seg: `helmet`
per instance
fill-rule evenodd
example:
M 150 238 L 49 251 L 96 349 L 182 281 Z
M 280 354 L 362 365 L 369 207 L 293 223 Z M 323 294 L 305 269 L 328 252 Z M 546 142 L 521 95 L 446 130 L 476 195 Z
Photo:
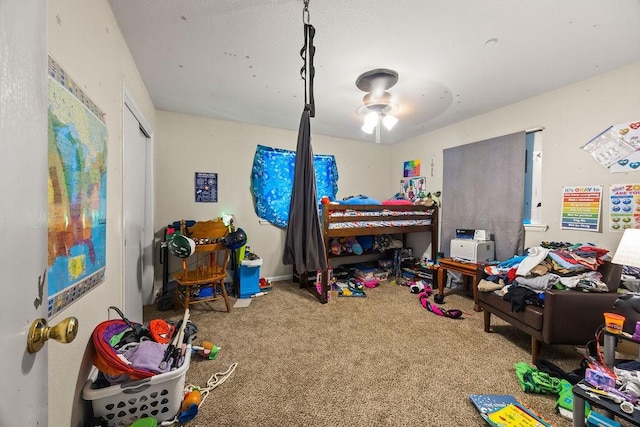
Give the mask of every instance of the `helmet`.
M 186 258 L 192 255 L 195 251 L 195 242 L 194 240 L 179 233 L 174 233 L 168 242 L 168 248 L 171 254 L 177 257 L 182 258 Z
M 234 231 L 228 234 L 223 238 L 222 243 L 224 246 L 232 250 L 238 249 L 246 244 L 247 240 L 247 236 L 243 229 L 239 228 Z

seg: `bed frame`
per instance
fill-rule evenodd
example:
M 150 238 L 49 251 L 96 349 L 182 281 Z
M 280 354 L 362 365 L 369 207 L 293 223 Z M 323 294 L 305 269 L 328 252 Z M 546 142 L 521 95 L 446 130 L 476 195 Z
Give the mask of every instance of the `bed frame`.
M 338 237 L 362 236 L 367 235 L 402 234 L 403 245 L 406 245 L 406 234 L 417 232 L 430 232 L 431 238 L 431 259 L 435 259 L 438 248 L 438 206 L 410 205 L 347 205 L 325 204 L 323 208 L 323 234 L 328 264 L 331 258 L 342 256 L 331 254 L 329 244 L 332 239 Z M 321 303 L 326 303 L 328 299 L 329 286 L 328 281 L 328 271 L 322 271 L 322 285 L 319 293 L 316 288 L 314 279 L 310 284 L 306 277 L 300 278 L 301 287 L 303 284 L 318 298 Z M 352 253 L 347 256 L 356 256 Z

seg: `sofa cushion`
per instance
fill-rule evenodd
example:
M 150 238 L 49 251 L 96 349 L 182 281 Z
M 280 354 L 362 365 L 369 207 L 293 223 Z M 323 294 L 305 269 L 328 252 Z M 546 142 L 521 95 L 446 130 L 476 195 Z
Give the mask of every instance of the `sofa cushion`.
M 506 301 L 500 296 L 493 292 L 479 292 L 478 297 L 480 303 L 487 306 L 489 312 L 496 312 L 512 318 L 527 325 L 537 331 L 541 331 L 543 326 L 543 309 L 544 308 L 528 304 L 524 311 L 514 312 L 511 309 L 511 301 Z M 508 321 L 510 319 L 504 319 Z

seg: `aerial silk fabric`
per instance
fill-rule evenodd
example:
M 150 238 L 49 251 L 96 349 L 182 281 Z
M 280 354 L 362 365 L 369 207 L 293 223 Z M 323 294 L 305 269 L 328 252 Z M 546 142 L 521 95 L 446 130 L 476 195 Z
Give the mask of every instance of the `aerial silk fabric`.
M 291 197 L 293 185 L 296 156 L 295 151 L 274 148 L 258 145 L 254 158 L 251 182 L 251 189 L 254 200 L 255 211 L 259 218 L 266 220 L 270 223 L 284 229 L 288 226 Z M 315 171 L 316 191 L 317 201 L 325 195 L 334 201 L 338 190 L 338 173 L 334 155 L 313 155 L 313 163 Z
M 311 146 L 310 123 L 310 113 L 306 107 L 302 114 L 298 136 L 294 176 L 289 215 L 283 259 L 285 265 L 294 265 L 296 272 L 301 273 L 312 271 L 327 270 L 326 252 L 318 212 L 318 201 L 314 165 L 313 152 Z

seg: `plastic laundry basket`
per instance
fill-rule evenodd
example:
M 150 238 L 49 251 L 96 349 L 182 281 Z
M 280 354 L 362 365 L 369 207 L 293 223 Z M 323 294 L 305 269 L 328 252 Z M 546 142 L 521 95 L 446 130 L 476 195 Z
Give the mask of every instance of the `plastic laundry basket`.
M 107 421 L 109 427 L 128 426 L 141 418 L 150 417 L 155 419 L 159 422 L 169 420 L 178 414 L 181 406 L 186 375 L 189 367 L 191 355 L 191 345 L 187 345 L 184 361 L 181 367 L 166 373 L 156 375 L 148 378 L 97 389 L 92 387 L 99 371 L 94 367 L 89 378 L 83 387 L 82 394 L 83 399 L 91 401 L 94 417 L 100 417 Z

